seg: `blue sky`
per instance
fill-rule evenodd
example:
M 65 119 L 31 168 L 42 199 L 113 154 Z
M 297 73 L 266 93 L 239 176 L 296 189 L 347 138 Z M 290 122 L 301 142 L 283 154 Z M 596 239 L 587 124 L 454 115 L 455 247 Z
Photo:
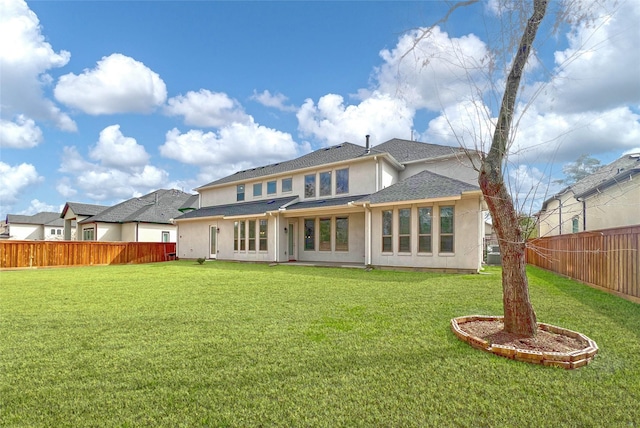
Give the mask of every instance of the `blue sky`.
M 368 133 L 374 145 L 395 137 L 486 149 L 503 69 L 491 43 L 504 34 L 499 24 L 510 15 L 500 7 L 501 0 L 490 0 L 457 10 L 450 19 L 416 44 L 422 29 L 445 16 L 449 4 L 435 1 L 274 2 L 140 1 L 42 1 L 0 0 L 0 216 L 60 210 L 66 201 L 109 205 L 162 188 L 189 190 L 241 169 L 296 157 L 317 148 L 348 141 L 362 145 Z M 543 183 L 536 198 L 544 197 L 551 179 L 559 178 L 562 165 L 587 152 L 607 163 L 628 152 L 640 149 L 640 2 L 633 0 L 592 9 L 595 21 L 562 26 L 558 33 L 551 34 L 553 14 L 542 30 L 523 90 L 518 112 L 522 114 L 509 165 L 513 194 L 522 199 L 536 183 Z M 493 75 L 486 65 L 498 64 Z

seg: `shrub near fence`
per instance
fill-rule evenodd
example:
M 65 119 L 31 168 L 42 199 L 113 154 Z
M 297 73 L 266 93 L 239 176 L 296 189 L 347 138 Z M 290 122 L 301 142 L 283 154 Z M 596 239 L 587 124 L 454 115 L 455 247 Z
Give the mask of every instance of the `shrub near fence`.
M 640 226 L 628 227 L 585 232 L 533 239 L 527 242 L 527 262 L 542 268 L 567 276 L 585 283 L 601 287 L 618 294 L 623 295 L 640 302 Z
M 96 265 L 161 262 L 174 258 L 176 250 L 176 243 L 134 242 L 105 242 L 83 241 L 8 241 L 0 241 L 0 268 L 46 267 L 55 266 L 67 266 Z

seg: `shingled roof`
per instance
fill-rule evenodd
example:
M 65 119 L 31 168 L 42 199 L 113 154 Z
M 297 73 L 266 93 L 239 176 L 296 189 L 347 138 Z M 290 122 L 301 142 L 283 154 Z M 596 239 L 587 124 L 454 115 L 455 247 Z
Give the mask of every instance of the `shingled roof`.
M 80 222 L 81 224 L 97 222 L 112 223 L 119 223 L 138 222 L 164 224 L 170 224 L 172 219 L 177 217 L 183 214 L 178 210 L 193 195 L 174 189 L 171 190 L 161 189 L 137 198 L 133 198 L 108 208 L 95 215 Z
M 545 210 L 549 202 L 564 193 L 571 191 L 577 199 L 588 196 L 598 191 L 625 180 L 634 175 L 640 173 L 640 152 L 623 156 L 611 163 L 603 166 L 590 175 L 563 189 L 556 194 L 544 201 L 541 211 Z
M 428 159 L 456 154 L 464 154 L 464 149 L 457 147 L 453 147 L 426 143 L 415 141 L 399 139 L 396 138 L 373 147 L 378 152 L 384 152 L 388 153 L 401 163 L 405 163 L 418 160 Z
M 64 227 L 64 220 L 60 218 L 59 213 L 55 212 L 42 212 L 32 215 L 21 215 L 7 214 L 6 220 L 7 224 L 32 224 L 49 226 L 60 227 Z
M 461 195 L 463 192 L 474 191 L 480 191 L 480 188 L 462 181 L 451 178 L 425 170 L 388 187 L 359 200 L 358 203 L 367 202 L 374 204 L 441 198 Z
M 237 172 L 231 175 L 217 180 L 200 187 L 200 188 L 239 181 L 243 181 L 274 174 L 283 173 L 300 169 L 354 159 L 360 157 L 367 156 L 364 147 L 350 143 L 344 143 L 320 149 L 295 159 L 283 162 L 258 167 Z
M 110 207 L 102 205 L 89 204 L 74 202 L 67 202 L 64 207 L 60 217 L 64 218 L 68 209 L 72 210 L 74 214 L 84 216 L 93 216 L 98 214 Z
M 174 219 L 179 220 L 205 217 L 234 216 L 242 216 L 259 215 L 271 211 L 276 211 L 295 200 L 297 196 L 282 198 L 266 199 L 258 201 L 237 203 L 205 207 L 192 211 L 186 213 Z

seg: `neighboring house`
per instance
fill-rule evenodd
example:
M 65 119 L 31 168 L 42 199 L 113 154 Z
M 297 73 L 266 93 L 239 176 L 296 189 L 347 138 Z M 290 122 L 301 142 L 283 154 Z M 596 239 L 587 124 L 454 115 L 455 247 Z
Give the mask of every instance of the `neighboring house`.
M 78 240 L 93 241 L 153 242 L 176 242 L 177 227 L 172 223 L 174 217 L 182 215 L 181 209 L 194 195 L 177 190 L 169 190 L 161 189 L 140 197 L 133 198 L 103 210 L 92 216 L 78 221 Z M 63 211 L 62 216 L 68 215 L 68 211 Z
M 600 168 L 595 172 L 572 185 L 565 188 L 544 202 L 538 215 L 538 231 L 540 237 L 558 235 L 634 225 L 640 224 L 640 153 L 624 156 L 611 163 Z
M 49 212 L 41 212 L 33 215 L 20 215 L 8 214 L 5 221 L 5 230 L 2 237 L 5 239 L 18 240 L 64 240 L 65 222 L 60 218 L 59 213 Z M 75 229 L 76 224 L 70 224 L 69 229 Z
M 67 226 L 72 224 L 72 222 L 76 223 L 98 214 L 107 209 L 109 206 L 87 204 L 74 202 L 67 202 L 64 207 L 62 213 L 58 216 L 64 219 L 65 229 L 65 240 L 81 240 L 81 236 L 79 237 L 77 233 L 72 233 L 70 227 Z
M 484 229 L 483 211 L 485 207 L 477 181 L 477 172 L 470 167 L 471 161 L 462 149 L 397 139 L 369 148 L 368 137 L 366 147 L 348 143 L 320 149 L 296 159 L 241 171 L 197 188 L 200 199 L 199 208 L 174 219 L 179 229 L 178 256 L 182 258 L 203 258 L 243 261 L 278 262 L 296 261 L 317 263 L 333 262 L 381 267 L 400 267 L 477 272 L 481 266 Z

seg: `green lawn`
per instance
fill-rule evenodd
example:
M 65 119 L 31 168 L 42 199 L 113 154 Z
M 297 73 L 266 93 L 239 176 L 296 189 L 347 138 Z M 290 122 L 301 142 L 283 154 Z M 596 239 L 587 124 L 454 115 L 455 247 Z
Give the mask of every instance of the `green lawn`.
M 360 426 L 409 427 L 413 426 L 640 427 L 640 306 L 537 269 L 530 269 L 531 295 L 539 320 L 582 332 L 597 342 L 601 351 L 589 366 L 571 371 L 516 362 L 478 351 L 457 339 L 448 328 L 451 317 L 472 314 L 502 314 L 500 272 L 495 268 L 482 275 L 455 275 L 206 262 L 183 261 L 142 265 L 8 271 L 0 272 L 0 426 Z

